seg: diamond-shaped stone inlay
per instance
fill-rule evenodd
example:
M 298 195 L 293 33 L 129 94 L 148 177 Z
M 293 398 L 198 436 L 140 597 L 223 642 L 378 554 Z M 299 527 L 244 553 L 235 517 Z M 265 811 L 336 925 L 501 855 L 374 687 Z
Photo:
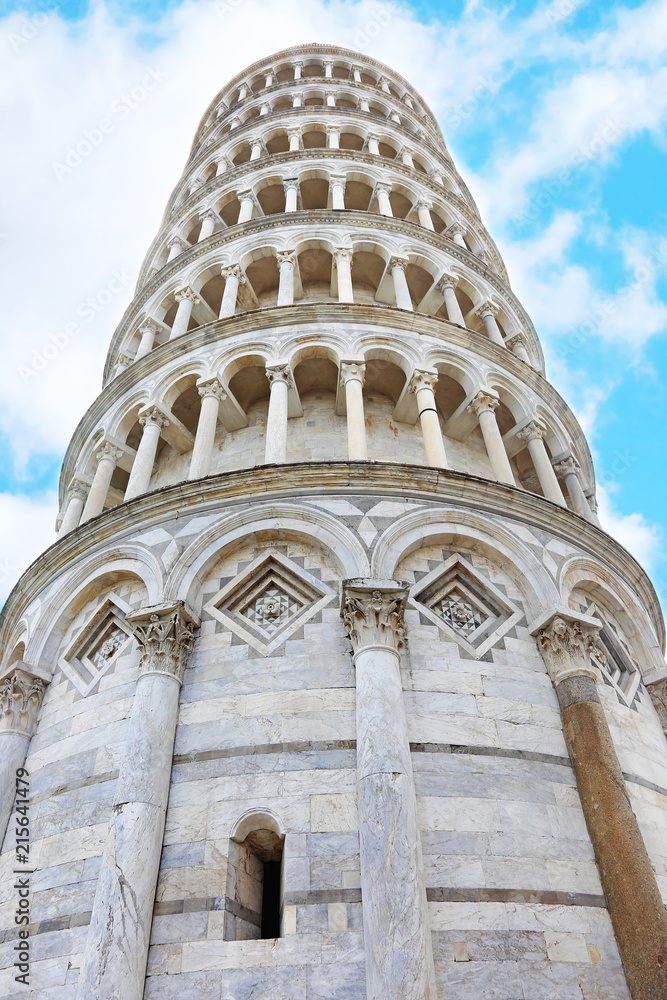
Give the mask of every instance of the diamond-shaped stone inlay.
M 63 656 L 59 661 L 59 666 L 84 697 L 93 690 L 102 676 L 110 671 L 118 658 L 131 644 L 134 635 L 124 618 L 132 609 L 118 595 L 109 595 L 93 613 L 77 633 Z
M 610 681 L 627 705 L 631 705 L 637 692 L 641 678 L 641 674 L 636 660 L 622 632 L 607 613 L 599 605 L 588 599 L 583 598 L 579 603 L 587 616 L 595 618 L 602 622 L 598 643 L 590 654 L 592 661 Z
M 447 636 L 455 641 L 471 655 L 478 659 L 499 640 L 522 617 L 523 612 L 458 554 L 454 554 L 411 588 L 409 603 L 433 621 Z
M 276 553 L 259 557 L 208 602 L 203 609 L 220 621 L 238 637 L 247 642 L 265 656 L 279 646 L 302 625 L 335 597 L 334 591 L 283 555 Z

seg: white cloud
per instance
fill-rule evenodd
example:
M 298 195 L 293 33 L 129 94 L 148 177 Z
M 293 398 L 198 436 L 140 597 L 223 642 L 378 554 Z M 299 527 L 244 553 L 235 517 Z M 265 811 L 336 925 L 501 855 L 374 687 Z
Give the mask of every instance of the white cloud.
M 31 562 L 55 540 L 55 513 L 57 509 L 57 495 L 50 491 L 40 496 L 15 495 L 8 493 L 0 493 L 0 602 L 4 600 L 19 577 Z
M 632 554 L 646 571 L 651 572 L 665 559 L 664 544 L 664 533 L 660 526 L 650 522 L 640 513 L 622 514 L 616 510 L 612 496 L 613 484 L 604 486 L 598 484 L 597 495 L 599 508 L 598 515 L 603 528 Z

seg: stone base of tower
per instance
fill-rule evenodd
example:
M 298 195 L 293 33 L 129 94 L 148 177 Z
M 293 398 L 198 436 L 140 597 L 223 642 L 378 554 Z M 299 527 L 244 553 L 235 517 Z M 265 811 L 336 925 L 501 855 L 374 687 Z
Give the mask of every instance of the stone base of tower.
M 79 970 L 96 947 L 90 924 L 126 749 L 141 662 L 130 631 L 139 609 L 183 604 L 201 618 L 201 627 L 183 675 L 167 812 L 143 991 L 144 1000 L 269 1000 L 356 1000 L 367 996 L 368 942 L 364 934 L 364 895 L 376 891 L 360 861 L 359 706 L 352 647 L 340 616 L 344 581 L 363 577 L 370 594 L 396 580 L 406 591 L 400 674 L 420 837 L 416 854 L 426 896 L 437 997 L 450 999 L 628 1000 L 628 990 L 563 734 L 558 699 L 530 625 L 552 607 L 585 614 L 592 604 L 621 642 L 630 615 L 639 641 L 652 597 L 637 570 L 634 597 L 626 581 L 635 568 L 627 554 L 590 524 L 538 497 L 471 477 L 408 466 L 343 462 L 266 467 L 167 488 L 105 513 L 63 540 L 30 569 L 29 583 L 42 598 L 34 616 L 44 655 L 57 662 L 26 762 L 32 786 L 31 990 L 13 985 L 15 826 L 10 822 L 2 859 L 2 996 L 58 1000 L 78 997 Z M 667 744 L 643 682 L 625 691 L 601 667 L 598 689 L 631 800 L 660 885 L 665 886 L 664 833 L 667 810 Z M 109 657 L 89 649 L 106 614 Z M 262 939 L 263 918 L 275 910 L 279 936 Z M 100 671 L 93 683 L 80 664 L 85 653 Z

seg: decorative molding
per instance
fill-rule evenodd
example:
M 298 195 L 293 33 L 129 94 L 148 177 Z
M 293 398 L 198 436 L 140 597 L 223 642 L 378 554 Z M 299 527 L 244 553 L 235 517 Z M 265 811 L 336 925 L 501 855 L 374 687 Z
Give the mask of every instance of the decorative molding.
M 378 581 L 367 579 L 344 580 L 341 616 L 355 655 L 367 648 L 380 646 L 392 649 L 397 652 L 405 645 L 406 637 L 404 622 L 404 614 L 408 591 L 407 584 L 390 581 Z
M 44 678 L 43 674 L 22 661 L 13 663 L 0 681 L 0 733 L 17 733 L 30 738 L 34 731 L 38 715 L 49 680 Z
M 549 674 L 555 685 L 572 676 L 586 676 L 598 681 L 600 669 L 603 665 L 604 653 L 599 645 L 600 631 L 602 624 L 597 618 L 579 614 L 569 609 L 555 609 L 530 628 L 531 634 L 535 635 Z
M 169 605 L 162 605 L 142 609 L 127 616 L 127 621 L 139 646 L 141 654 L 139 667 L 142 674 L 155 673 L 169 675 L 181 685 L 184 671 L 194 642 L 198 620 L 186 610 L 182 602 Z

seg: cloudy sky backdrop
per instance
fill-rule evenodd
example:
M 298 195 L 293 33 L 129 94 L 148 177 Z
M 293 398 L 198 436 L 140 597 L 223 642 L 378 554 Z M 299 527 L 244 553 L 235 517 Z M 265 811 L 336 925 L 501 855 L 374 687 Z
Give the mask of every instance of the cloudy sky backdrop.
M 199 119 L 217 91 L 246 65 L 285 46 L 313 41 L 330 42 L 366 52 L 395 68 L 414 84 L 434 110 L 454 158 L 507 262 L 513 286 L 531 314 L 546 351 L 549 377 L 577 413 L 594 452 L 603 523 L 650 571 L 665 605 L 667 596 L 666 428 L 667 324 L 667 139 L 667 0 L 606 4 L 584 0 L 396 3 L 388 0 L 155 0 L 118 4 L 80 0 L 0 3 L 0 270 L 2 274 L 0 398 L 0 600 L 54 536 L 59 468 L 72 431 L 100 389 L 104 357 L 114 328 L 131 299 L 142 257 L 157 229 L 165 203 L 181 173 Z M 86 156 L 71 155 L 82 140 L 97 139 Z M 102 118 L 111 122 L 105 133 L 96 133 Z

